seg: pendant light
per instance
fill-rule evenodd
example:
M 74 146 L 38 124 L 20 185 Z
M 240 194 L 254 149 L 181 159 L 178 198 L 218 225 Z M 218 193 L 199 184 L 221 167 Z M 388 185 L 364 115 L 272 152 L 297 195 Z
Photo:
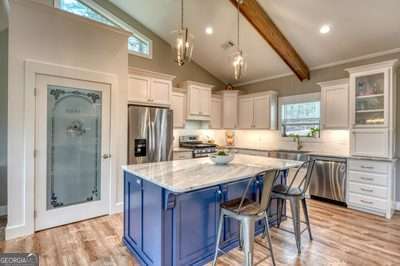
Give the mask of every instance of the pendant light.
M 240 20 L 240 10 L 239 8 L 241 3 L 242 5 L 243 1 L 244 0 L 237 0 L 237 36 L 236 51 L 232 56 L 232 62 L 234 70 L 234 76 L 235 80 L 239 80 L 244 74 L 246 70 L 247 66 L 247 65 L 243 52 L 240 48 Z
M 181 20 L 180 27 L 177 31 L 176 36 L 175 50 L 176 54 L 176 61 L 179 66 L 181 66 L 188 62 L 190 62 L 192 57 L 193 49 L 193 41 L 194 37 L 189 32 L 188 28 L 185 28 L 183 23 L 184 21 L 184 5 L 183 0 L 181 0 Z

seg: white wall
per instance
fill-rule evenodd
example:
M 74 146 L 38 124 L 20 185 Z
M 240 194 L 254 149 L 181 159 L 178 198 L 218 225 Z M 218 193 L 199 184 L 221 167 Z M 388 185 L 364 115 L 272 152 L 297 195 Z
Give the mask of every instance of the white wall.
M 5 30 L 0 31 L 0 216 L 4 215 L 6 214 L 7 196 L 7 97 L 8 91 L 7 87 L 8 79 L 8 29 L 3 29 Z
M 32 129 L 27 128 L 30 121 L 24 122 L 25 99 L 31 97 L 25 89 L 25 76 L 24 65 L 26 59 L 36 60 L 49 63 L 85 69 L 93 71 L 107 73 L 115 75 L 118 81 L 118 86 L 112 88 L 111 97 L 112 101 L 111 140 L 112 164 L 115 170 L 110 178 L 117 181 L 117 191 L 112 191 L 116 196 L 115 204 L 122 200 L 122 172 L 119 166 L 126 162 L 126 150 L 119 147 L 126 147 L 127 95 L 127 75 L 128 69 L 127 34 L 123 32 L 58 10 L 48 6 L 28 1 L 11 0 L 10 5 L 9 34 L 9 67 L 8 108 L 8 221 L 6 232 L 6 239 L 13 238 L 22 235 L 32 233 L 33 227 L 31 223 L 33 219 L 33 212 L 27 208 L 32 205 L 33 189 L 29 184 L 33 184 L 34 173 L 25 173 L 26 166 L 33 163 L 33 153 L 24 153 L 29 149 L 27 139 L 33 138 L 24 134 Z

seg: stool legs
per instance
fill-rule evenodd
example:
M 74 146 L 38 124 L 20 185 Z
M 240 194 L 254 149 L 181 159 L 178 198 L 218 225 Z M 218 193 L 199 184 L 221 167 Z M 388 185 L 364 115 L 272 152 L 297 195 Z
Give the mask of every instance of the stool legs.
M 300 199 L 299 199 L 295 197 L 291 197 L 289 201 L 290 201 L 292 216 L 294 231 L 298 253 L 299 255 L 301 252 L 301 241 L 300 222 Z
M 245 265 L 248 266 L 252 266 L 253 264 L 253 254 L 254 244 L 255 226 L 255 222 L 253 219 L 249 218 L 244 218 L 243 220 L 242 218 L 243 228 L 243 246 L 245 258 Z
M 217 259 L 219 250 L 219 246 L 221 238 L 223 225 L 224 217 L 224 216 L 223 212 L 221 212 L 219 220 L 217 236 L 216 242 L 216 246 L 215 250 L 214 259 L 212 265 L 215 266 L 216 264 Z
M 307 227 L 309 234 L 310 241 L 311 240 L 313 240 L 311 230 L 309 219 L 307 206 L 305 197 L 303 200 L 302 198 L 302 205 L 305 219 Z
M 269 225 L 268 216 L 266 212 L 265 221 L 266 223 L 265 228 L 266 226 L 264 233 L 265 235 L 266 233 L 267 238 L 270 251 L 271 259 L 274 266 L 275 266 L 275 262 L 272 246 L 272 242 L 270 236 L 269 229 Z

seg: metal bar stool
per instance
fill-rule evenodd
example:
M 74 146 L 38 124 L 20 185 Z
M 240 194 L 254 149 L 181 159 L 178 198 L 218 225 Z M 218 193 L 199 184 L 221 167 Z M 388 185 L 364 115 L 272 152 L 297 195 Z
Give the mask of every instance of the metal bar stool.
M 312 241 L 312 237 L 308 213 L 305 194 L 309 186 L 311 178 L 312 171 L 314 167 L 315 162 L 314 160 L 310 160 L 303 163 L 297 170 L 293 178 L 288 186 L 283 184 L 275 185 L 272 190 L 272 198 L 278 200 L 277 227 L 287 232 L 294 233 L 295 237 L 298 254 L 301 254 L 301 234 L 306 230 L 308 230 L 310 240 Z M 294 232 L 280 228 L 280 226 L 284 204 L 287 199 L 290 203 L 290 209 L 291 209 L 294 231 Z M 300 175 L 300 169 L 307 169 L 305 174 L 297 185 L 294 185 Z M 301 221 L 300 214 L 300 202 L 302 205 L 305 218 L 305 222 Z M 308 225 L 302 232 L 301 230 L 301 223 Z
M 274 170 L 263 171 L 250 179 L 241 198 L 238 198 L 225 202 L 220 205 L 221 209 L 217 236 L 215 253 L 213 263 L 212 265 L 216 265 L 218 254 L 220 252 L 224 253 L 219 247 L 223 226 L 224 217 L 226 216 L 238 220 L 240 223 L 240 236 L 239 242 L 241 247 L 243 246 L 245 258 L 245 265 L 249 266 L 253 264 L 253 247 L 255 232 L 255 223 L 260 220 L 265 219 L 265 229 L 263 237 L 267 236 L 269 247 L 268 247 L 261 243 L 257 242 L 257 243 L 270 250 L 270 254 L 274 266 L 275 264 L 275 260 L 273 254 L 271 240 L 269 233 L 268 210 L 272 192 L 272 188 L 275 181 L 279 174 L 278 170 L 272 169 Z M 257 177 L 263 177 L 263 187 L 260 202 L 250 200 L 245 197 L 251 184 Z M 243 240 L 243 245 L 242 244 L 242 238 Z

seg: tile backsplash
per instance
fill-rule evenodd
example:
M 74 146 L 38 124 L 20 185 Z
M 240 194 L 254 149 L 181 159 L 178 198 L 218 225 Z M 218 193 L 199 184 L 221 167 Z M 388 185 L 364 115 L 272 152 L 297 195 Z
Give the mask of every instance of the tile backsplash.
M 270 150 L 277 149 L 281 149 L 296 150 L 296 143 L 290 138 L 281 137 L 280 132 L 276 130 L 234 130 L 235 138 L 235 146 L 243 148 L 264 149 Z M 321 130 L 321 134 L 320 138 L 302 138 L 303 150 L 312 151 L 336 153 L 346 154 L 349 153 L 349 130 Z M 178 139 L 180 135 L 200 135 L 202 140 L 214 139 L 218 145 L 225 145 L 225 130 L 220 130 L 204 129 L 188 126 L 184 129 L 174 129 L 174 135 L 175 139 L 174 146 L 178 146 Z

